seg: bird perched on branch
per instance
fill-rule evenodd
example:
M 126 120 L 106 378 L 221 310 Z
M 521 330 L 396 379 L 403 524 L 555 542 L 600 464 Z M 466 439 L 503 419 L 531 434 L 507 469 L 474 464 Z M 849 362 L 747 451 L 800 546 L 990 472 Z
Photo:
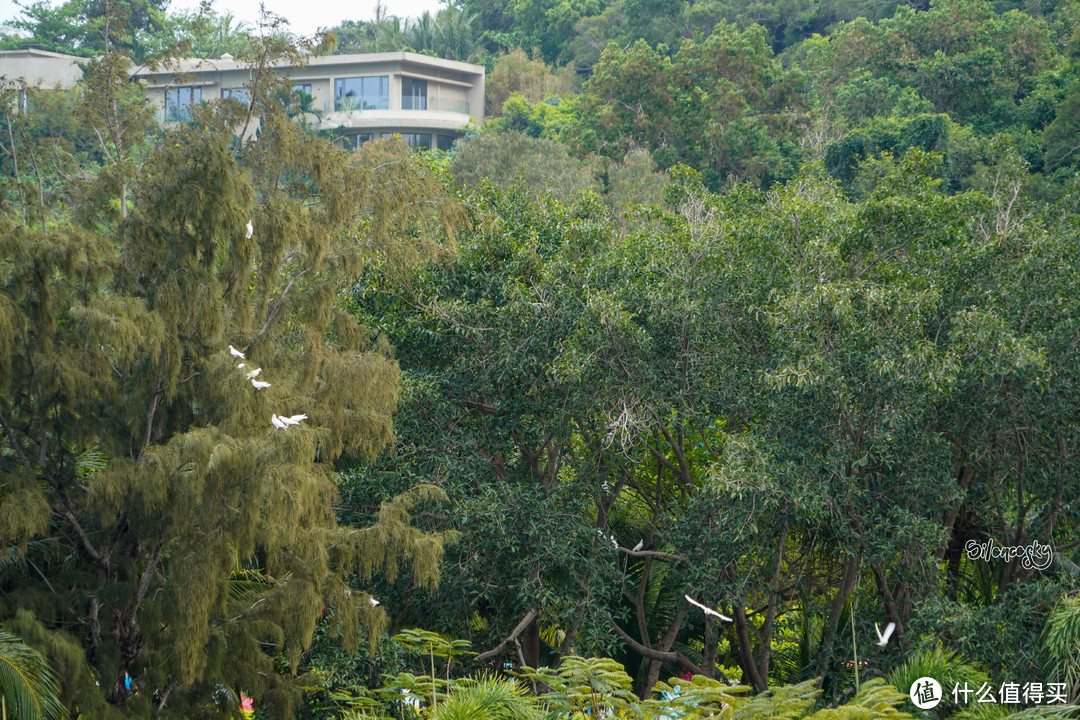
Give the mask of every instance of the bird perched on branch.
M 252 379 L 251 382 L 253 386 L 256 390 L 260 390 L 267 387 L 270 387 L 272 384 L 254 379 Z
M 245 355 L 240 351 L 235 348 L 230 344 L 228 347 L 230 352 L 232 356 L 241 359 L 245 359 Z
M 271 416 L 271 422 L 276 428 L 284 430 L 291 426 L 297 425 L 303 420 L 307 419 L 307 415 L 303 414 L 295 415 L 287 417 L 283 416 L 278 416 L 276 413 Z

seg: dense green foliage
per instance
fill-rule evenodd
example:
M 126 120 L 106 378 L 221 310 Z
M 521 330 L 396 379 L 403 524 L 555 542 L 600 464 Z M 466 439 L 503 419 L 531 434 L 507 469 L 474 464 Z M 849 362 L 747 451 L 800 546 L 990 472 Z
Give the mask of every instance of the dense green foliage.
M 436 604 L 410 621 L 499 641 L 534 607 L 534 648 L 522 639 L 526 664 L 573 649 L 612 653 L 619 638 L 628 648 L 622 660 L 651 688 L 665 663 L 696 672 L 734 664 L 760 689 L 774 676 L 791 682 L 806 672 L 838 679 L 853 650 L 840 632 L 853 622 L 861 628 L 858 655 L 881 673 L 901 655 L 873 649 L 873 621 L 897 621 L 901 646 L 913 649 L 951 635 L 987 669 L 1016 677 L 1039 671 L 1038 657 L 1009 654 L 1008 647 L 1033 642 L 1057 592 L 1071 586 L 1073 565 L 1063 556 L 1048 574 L 1012 562 L 986 566 L 963 555 L 969 539 L 1074 548 L 1078 474 L 1069 448 L 1077 437 L 1074 346 L 1078 315 L 1077 226 L 1071 205 L 1017 204 L 1009 185 L 1022 182 L 1022 166 L 1002 167 L 986 190 L 945 195 L 930 156 L 909 150 L 862 203 L 847 200 L 818 164 L 794 182 L 766 193 L 743 186 L 727 196 L 703 194 L 691 177 L 670 189 L 671 210 L 651 212 L 632 233 L 621 234 L 604 206 L 588 199 L 573 208 L 491 188 L 472 199 L 478 213 L 453 262 L 425 267 L 404 287 L 371 278 L 356 295 L 365 319 L 385 327 L 407 372 L 407 405 L 398 421 L 399 445 L 369 475 L 383 488 L 390 478 L 439 477 L 454 499 L 463 541 L 454 551 Z M 721 606 L 736 622 L 719 628 L 682 600 L 684 593 Z M 1012 635 L 987 631 L 1013 603 Z M 377 489 L 359 477 L 354 492 L 361 496 Z
M 206 107 L 192 126 L 163 136 L 142 134 L 145 100 L 127 93 L 126 63 L 110 52 L 90 68 L 80 125 L 102 139 L 101 164 L 82 156 L 82 177 L 63 182 L 63 169 L 44 166 L 47 130 L 24 126 L 18 107 L 6 106 L 7 127 L 20 126 L 8 159 L 33 165 L 38 185 L 61 181 L 69 205 L 42 195 L 25 195 L 16 176 L 0 240 L 0 426 L 3 430 L 0 542 L 6 560 L 0 578 L 0 616 L 62 674 L 61 701 L 73 717 L 194 717 L 235 709 L 238 690 L 258 695 L 271 716 L 288 717 L 303 684 L 295 672 L 319 621 L 330 614 L 338 641 L 355 651 L 362 626 L 372 639 L 386 627 L 386 615 L 372 603 L 362 584 L 378 571 L 392 578 L 405 569 L 422 587 L 435 584 L 446 534 L 425 532 L 410 524 L 409 511 L 446 497 L 437 487 L 421 485 L 384 502 L 371 522 L 361 527 L 341 527 L 334 516 L 334 461 L 372 455 L 389 443 L 401 374 L 384 339 L 357 323 L 337 302 L 338 292 L 367 262 L 398 266 L 435 249 L 435 242 L 415 240 L 417 228 L 438 225 L 440 188 L 414 159 L 402 157 L 378 170 L 294 125 L 276 101 L 278 81 L 262 64 L 254 67 L 252 89 L 262 126 L 259 142 L 239 143 L 229 129 L 238 125 L 235 106 Z M 295 63 L 304 50 L 269 39 L 256 46 L 266 63 L 284 54 Z M 273 414 L 307 416 L 304 424 L 280 432 L 270 421 Z M 434 204 L 407 205 L 426 194 Z

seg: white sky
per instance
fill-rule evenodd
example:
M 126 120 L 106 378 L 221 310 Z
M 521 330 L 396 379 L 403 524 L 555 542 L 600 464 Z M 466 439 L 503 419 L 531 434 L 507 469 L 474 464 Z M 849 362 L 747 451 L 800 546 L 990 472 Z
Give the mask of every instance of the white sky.
M 376 0 L 265 0 L 267 9 L 287 19 L 293 32 L 303 35 L 312 33 L 321 27 L 331 27 L 345 20 L 371 20 L 374 16 Z M 390 14 L 408 17 L 418 17 L 426 10 L 434 13 L 447 4 L 441 0 L 382 0 Z M 214 7 L 219 12 L 231 11 L 236 18 L 254 25 L 259 15 L 260 0 L 215 0 Z M 0 0 L 0 24 L 13 19 L 21 12 L 13 0 Z M 173 0 L 168 9 L 176 10 L 197 8 L 200 0 Z M 52 6 L 59 5 L 62 0 L 52 0 Z M 24 4 L 29 5 L 32 0 L 25 0 Z

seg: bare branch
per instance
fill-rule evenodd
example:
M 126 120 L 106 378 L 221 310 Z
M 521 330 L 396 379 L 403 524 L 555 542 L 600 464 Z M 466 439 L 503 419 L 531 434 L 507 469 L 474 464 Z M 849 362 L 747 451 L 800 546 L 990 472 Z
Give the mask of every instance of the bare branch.
M 635 652 L 649 659 L 678 664 L 685 669 L 694 674 L 704 674 L 701 669 L 679 652 L 675 651 L 662 651 L 646 647 L 634 639 L 615 623 L 611 624 L 615 633 Z
M 499 645 L 492 649 L 476 656 L 476 661 L 482 661 L 492 657 L 496 656 L 504 650 L 512 643 L 516 642 L 518 636 L 535 620 L 540 616 L 540 609 L 537 607 L 531 609 L 505 639 Z
M 0 426 L 2 426 L 9 439 L 11 446 L 15 452 L 24 468 L 28 472 L 32 472 L 32 467 L 29 462 L 27 457 L 21 447 L 17 442 L 13 432 L 6 419 L 1 409 L 0 412 Z
M 630 556 L 648 558 L 653 558 L 689 564 L 689 560 L 681 555 L 661 551 L 649 550 L 633 550 L 619 546 L 618 550 Z

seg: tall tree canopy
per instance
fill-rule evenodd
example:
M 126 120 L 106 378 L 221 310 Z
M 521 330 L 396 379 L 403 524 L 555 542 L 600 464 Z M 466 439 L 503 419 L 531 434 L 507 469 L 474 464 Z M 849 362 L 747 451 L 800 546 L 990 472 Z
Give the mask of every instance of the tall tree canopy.
M 373 524 L 360 528 L 338 526 L 334 512 L 335 460 L 344 456 L 373 456 L 393 438 L 391 419 L 400 389 L 400 373 L 384 337 L 356 322 L 337 302 L 338 290 L 367 263 L 403 264 L 433 249 L 415 240 L 419 227 L 430 237 L 442 227 L 438 186 L 415 160 L 399 151 L 378 169 L 304 132 L 275 101 L 278 79 L 266 68 L 282 53 L 297 63 L 302 53 L 272 37 L 252 45 L 254 111 L 261 121 L 260 140 L 243 144 L 232 134 L 250 111 L 229 103 L 203 108 L 192 124 L 139 151 L 144 161 L 102 168 L 67 215 L 50 225 L 10 205 L 0 228 L 0 423 L 5 450 L 0 461 L 0 544 L 19 558 L 0 573 L 0 618 L 48 657 L 61 672 L 63 700 L 74 717 L 195 717 L 235 708 L 238 690 L 258 696 L 274 717 L 289 717 L 298 689 L 294 669 L 320 618 L 329 612 L 346 646 L 356 647 L 362 625 L 374 639 L 386 617 L 351 580 L 384 570 L 391 578 L 405 566 L 423 586 L 436 583 L 445 534 L 421 532 L 408 521 L 413 505 L 442 497 L 441 491 L 420 486 L 385 503 Z M 308 417 L 299 424 L 279 431 L 271 415 Z M 91 72 L 110 73 L 119 65 L 105 60 Z M 117 103 L 114 113 L 140 113 Z

